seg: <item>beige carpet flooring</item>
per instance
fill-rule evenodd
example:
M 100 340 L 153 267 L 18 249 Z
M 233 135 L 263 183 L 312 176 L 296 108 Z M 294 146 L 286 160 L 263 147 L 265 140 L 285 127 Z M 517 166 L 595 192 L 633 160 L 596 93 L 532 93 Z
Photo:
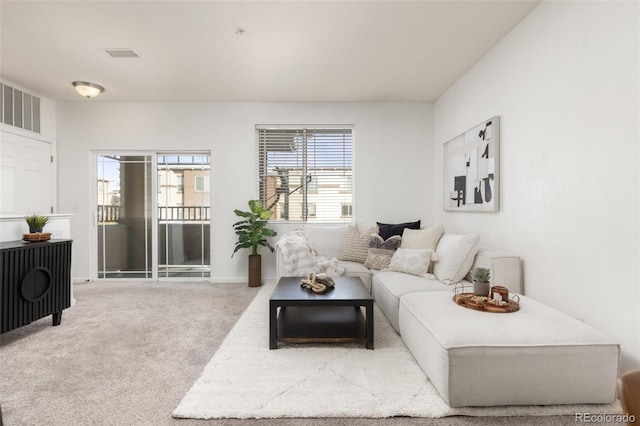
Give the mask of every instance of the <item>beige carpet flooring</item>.
M 219 284 L 184 282 L 103 282 L 75 284 L 76 305 L 64 311 L 61 327 L 51 327 L 51 316 L 0 336 L 0 397 L 4 426 L 87 425 L 229 425 L 300 426 L 429 425 L 451 426 L 468 425 L 563 425 L 576 424 L 573 416 L 518 417 L 485 418 L 455 417 L 435 419 L 397 418 L 387 419 L 360 419 L 338 418 L 305 419 L 223 420 L 183 420 L 171 418 L 171 413 L 194 382 L 257 291 L 242 284 Z

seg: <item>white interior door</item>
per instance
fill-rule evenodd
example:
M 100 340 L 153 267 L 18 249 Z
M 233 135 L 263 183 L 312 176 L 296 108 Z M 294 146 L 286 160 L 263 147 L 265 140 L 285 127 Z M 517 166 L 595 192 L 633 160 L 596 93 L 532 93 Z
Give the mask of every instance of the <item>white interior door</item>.
M 0 205 L 0 214 L 7 215 L 17 215 L 51 213 L 53 204 L 52 200 L 53 184 L 55 180 L 53 175 L 52 152 L 52 144 L 7 132 L 0 130 L 0 186 L 1 190 Z

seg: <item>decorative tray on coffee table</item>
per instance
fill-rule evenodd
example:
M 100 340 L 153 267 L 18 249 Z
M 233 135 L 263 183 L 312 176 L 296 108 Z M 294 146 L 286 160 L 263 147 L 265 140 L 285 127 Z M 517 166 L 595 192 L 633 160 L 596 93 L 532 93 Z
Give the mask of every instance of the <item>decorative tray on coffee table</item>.
M 452 300 L 458 305 L 469 309 L 494 313 L 511 313 L 519 310 L 519 296 L 514 294 L 506 300 L 495 300 L 490 297 L 481 296 L 477 296 L 472 293 L 464 292 L 464 285 L 457 285 L 454 289 L 454 294 Z

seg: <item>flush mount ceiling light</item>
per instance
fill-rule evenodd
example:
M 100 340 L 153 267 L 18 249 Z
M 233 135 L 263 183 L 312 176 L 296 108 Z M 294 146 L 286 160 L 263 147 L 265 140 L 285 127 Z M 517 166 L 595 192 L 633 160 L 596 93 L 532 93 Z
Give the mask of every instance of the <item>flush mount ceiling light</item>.
M 73 81 L 72 84 L 77 92 L 82 96 L 84 96 L 88 98 L 92 98 L 97 96 L 106 90 L 101 86 L 93 83 L 81 81 Z

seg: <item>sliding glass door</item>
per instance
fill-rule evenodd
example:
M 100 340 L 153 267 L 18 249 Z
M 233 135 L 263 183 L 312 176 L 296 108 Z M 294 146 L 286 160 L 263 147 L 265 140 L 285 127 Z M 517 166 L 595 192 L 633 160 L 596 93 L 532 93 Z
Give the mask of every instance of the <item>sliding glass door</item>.
M 158 218 L 157 222 L 158 240 L 158 277 L 210 277 L 210 159 L 209 155 L 162 153 L 157 155 L 157 175 L 158 189 L 157 194 Z
M 151 153 L 140 155 L 96 155 L 96 169 L 97 279 L 145 279 L 195 277 L 203 278 L 210 277 L 210 158 L 208 153 Z
M 98 278 L 126 278 L 130 279 L 145 278 L 152 278 L 152 213 L 151 183 L 152 157 L 147 155 L 98 155 L 97 160 L 97 225 L 98 265 L 97 272 Z

